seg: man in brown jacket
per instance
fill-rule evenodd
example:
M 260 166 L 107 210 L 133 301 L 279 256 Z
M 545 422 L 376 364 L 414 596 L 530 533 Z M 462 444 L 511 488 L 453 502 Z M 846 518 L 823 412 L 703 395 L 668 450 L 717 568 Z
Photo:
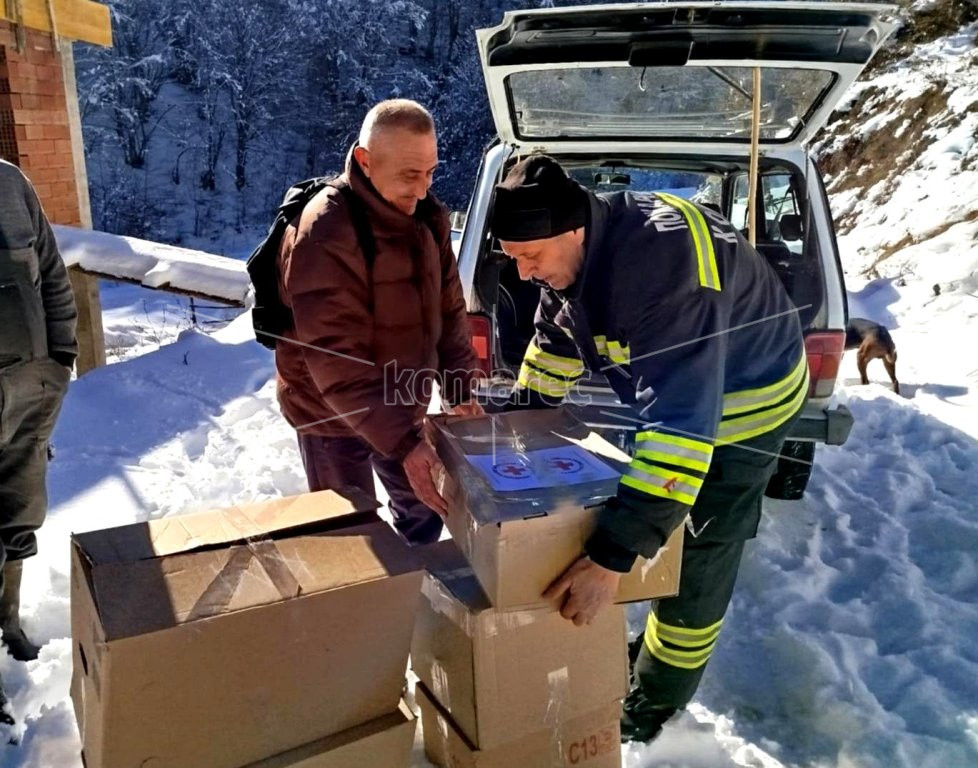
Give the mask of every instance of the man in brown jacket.
M 279 399 L 284 416 L 296 430 L 310 490 L 357 488 L 374 496 L 373 470 L 377 471 L 390 496 L 395 525 L 409 543 L 427 543 L 439 539 L 445 507 L 430 478 L 439 461 L 430 445 L 422 439 L 421 424 L 430 402 L 432 381 L 438 378 L 444 403 L 458 412 L 481 412 L 477 404 L 469 402 L 469 391 L 478 374 L 451 239 L 447 210 L 429 191 L 438 160 L 434 124 L 429 113 L 416 102 L 399 99 L 378 103 L 366 116 L 358 142 L 350 151 L 340 184 L 347 184 L 369 225 L 375 246 L 372 266 L 368 264 L 343 190 L 329 186 L 315 196 L 285 232 L 278 260 L 280 297 L 293 313 L 294 325 L 275 346 Z

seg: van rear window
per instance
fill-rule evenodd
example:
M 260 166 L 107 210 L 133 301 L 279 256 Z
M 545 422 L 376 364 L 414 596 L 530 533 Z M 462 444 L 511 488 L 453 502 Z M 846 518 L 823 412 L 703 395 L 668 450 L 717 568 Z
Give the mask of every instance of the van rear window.
M 753 68 L 747 67 L 706 66 L 640 67 L 606 65 L 602 66 L 545 68 L 516 72 L 506 78 L 506 86 L 516 119 L 515 132 L 520 139 L 702 139 L 749 140 L 752 117 Z M 762 68 L 761 140 L 790 141 L 799 131 L 834 82 L 835 74 L 824 70 L 766 66 Z

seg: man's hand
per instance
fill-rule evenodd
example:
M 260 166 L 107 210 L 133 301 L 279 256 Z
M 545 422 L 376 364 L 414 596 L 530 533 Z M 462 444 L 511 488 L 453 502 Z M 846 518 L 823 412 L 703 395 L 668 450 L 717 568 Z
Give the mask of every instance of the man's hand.
M 457 416 L 481 416 L 485 415 L 485 411 L 480 403 L 474 399 L 467 402 L 459 404 L 453 407 L 448 408 L 447 414 Z
M 443 471 L 443 466 L 436 453 L 428 442 L 422 440 L 416 447 L 409 452 L 402 462 L 407 478 L 417 498 L 444 518 L 448 512 L 448 507 L 446 502 L 436 490 L 432 474 L 437 471 Z
M 611 603 L 617 591 L 622 574 L 605 568 L 594 563 L 588 557 L 584 556 L 578 560 L 544 592 L 543 597 L 548 600 L 560 599 L 560 615 L 579 626 L 591 623 L 602 608 Z

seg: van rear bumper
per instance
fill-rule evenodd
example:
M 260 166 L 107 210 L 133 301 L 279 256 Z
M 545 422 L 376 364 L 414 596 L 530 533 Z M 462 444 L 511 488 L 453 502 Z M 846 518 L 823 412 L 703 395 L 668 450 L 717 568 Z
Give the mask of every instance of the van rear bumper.
M 849 409 L 843 405 L 826 407 L 819 403 L 808 403 L 787 439 L 837 445 L 845 443 L 852 428 L 854 419 Z M 574 397 L 566 406 L 580 419 L 595 429 L 635 431 L 637 422 L 630 408 L 623 406 L 611 390 L 605 387 L 594 387 L 584 391 L 579 388 L 576 400 L 578 404 L 586 399 L 587 405 L 574 404 Z M 485 384 L 475 390 L 476 399 L 482 403 L 489 412 L 499 411 L 512 391 L 512 380 Z
M 814 408 L 806 407 L 791 433 L 789 439 L 804 441 L 811 441 L 824 443 L 830 445 L 841 445 L 846 442 L 854 422 L 853 415 L 845 405 L 837 405 L 831 408 Z

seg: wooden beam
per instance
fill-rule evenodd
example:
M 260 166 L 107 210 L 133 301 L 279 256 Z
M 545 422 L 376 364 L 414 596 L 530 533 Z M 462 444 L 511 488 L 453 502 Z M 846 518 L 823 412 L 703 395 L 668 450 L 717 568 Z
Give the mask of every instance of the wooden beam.
M 81 226 L 90 230 L 93 225 L 92 221 L 87 170 L 85 159 L 83 134 L 77 90 L 77 85 L 72 43 L 64 40 L 60 55 L 65 93 L 75 181 L 76 185 Z
M 79 352 L 76 362 L 76 368 L 79 376 L 93 369 L 106 364 L 104 334 L 100 306 L 98 281 L 75 268 L 69 268 L 68 272 L 78 312 L 77 336 L 79 348 Z
M 76 266 L 71 266 L 70 271 L 86 277 L 96 282 L 100 279 L 137 285 L 150 290 L 156 290 L 225 305 L 232 308 L 244 308 L 246 303 L 242 300 L 235 300 L 225 297 L 173 286 L 168 283 L 150 286 L 135 278 L 116 275 L 110 273 L 91 270 Z
M 93 369 L 107 364 L 98 279 L 73 268 L 69 273 L 79 318 L 76 334 L 79 345 L 79 355 L 76 362 L 76 369 L 79 376 Z M 60 55 L 64 83 L 80 221 L 84 228 L 91 229 L 92 223 L 88 183 L 74 65 L 72 43 L 66 40 Z
M 14 0 L 0 0 L 3 11 L 3 18 L 14 23 L 20 22 L 27 27 L 46 32 L 56 32 L 59 37 L 112 47 L 111 15 L 108 6 L 89 0 L 51 0 L 51 6 L 49 10 L 48 0 L 20 0 L 22 11 L 22 19 L 16 18 Z M 53 9 L 54 24 L 53 26 L 51 9 Z

